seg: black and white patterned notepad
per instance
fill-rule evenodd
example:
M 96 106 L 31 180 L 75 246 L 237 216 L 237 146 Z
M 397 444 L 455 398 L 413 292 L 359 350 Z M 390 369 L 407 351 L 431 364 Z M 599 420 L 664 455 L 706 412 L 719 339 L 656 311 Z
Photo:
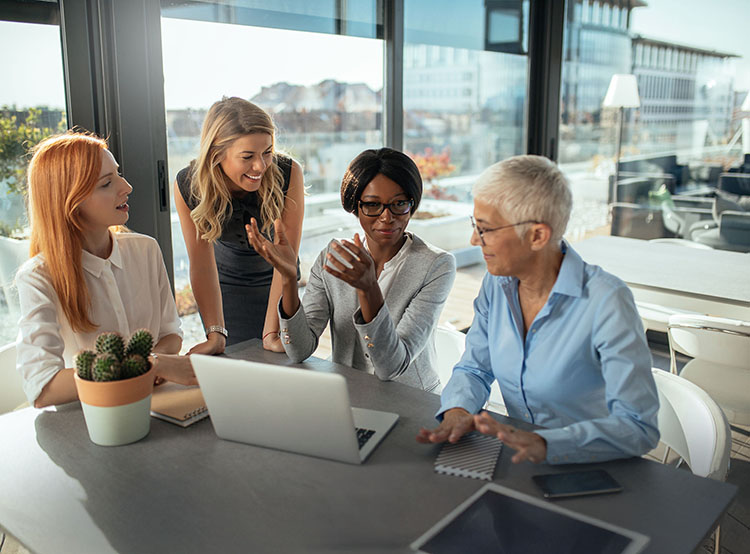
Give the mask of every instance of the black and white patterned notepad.
M 495 437 L 481 434 L 476 431 L 463 436 L 456 444 L 444 443 L 435 461 L 434 468 L 436 472 L 449 475 L 492 481 L 495 466 L 502 448 L 503 443 Z

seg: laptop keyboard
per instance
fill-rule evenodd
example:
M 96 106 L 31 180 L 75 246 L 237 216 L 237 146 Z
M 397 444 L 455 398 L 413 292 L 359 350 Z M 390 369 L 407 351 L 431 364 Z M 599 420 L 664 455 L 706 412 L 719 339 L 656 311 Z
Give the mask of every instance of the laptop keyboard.
M 369 439 L 374 435 L 375 431 L 367 429 L 360 428 L 356 428 L 355 427 L 359 446 L 359 449 L 362 449 Z

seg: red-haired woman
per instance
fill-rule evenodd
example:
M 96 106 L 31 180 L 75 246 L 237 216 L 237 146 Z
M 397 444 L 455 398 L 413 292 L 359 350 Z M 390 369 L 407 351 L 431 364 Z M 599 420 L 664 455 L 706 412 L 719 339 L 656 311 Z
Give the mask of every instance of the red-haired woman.
M 118 165 L 103 139 L 87 134 L 70 132 L 43 140 L 36 148 L 28 170 L 29 211 L 31 226 L 30 260 L 19 269 L 16 279 L 21 305 L 17 351 L 17 367 L 24 379 L 24 389 L 29 400 L 36 408 L 77 400 L 73 374 L 74 355 L 80 350 L 93 349 L 97 334 L 113 330 L 127 337 L 140 327 L 150 330 L 155 339 L 154 353 L 177 354 L 181 348 L 182 334 L 174 300 L 159 246 L 154 239 L 137 233 L 122 232 L 129 216 L 128 197 L 133 189 L 118 171 Z M 174 356 L 160 356 L 156 372 L 160 377 L 188 384 L 196 381 L 187 359 Z

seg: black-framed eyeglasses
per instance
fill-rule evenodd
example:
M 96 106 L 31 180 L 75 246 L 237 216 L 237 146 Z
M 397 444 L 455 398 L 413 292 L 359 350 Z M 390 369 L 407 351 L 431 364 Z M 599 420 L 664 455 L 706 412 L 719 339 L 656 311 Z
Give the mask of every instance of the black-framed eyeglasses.
M 401 199 L 390 203 L 386 203 L 362 201 L 359 202 L 360 209 L 363 215 L 370 217 L 376 217 L 381 215 L 386 208 L 389 209 L 392 214 L 397 216 L 404 215 L 410 212 L 413 206 L 414 202 L 412 199 Z
M 539 224 L 543 222 L 541 222 L 534 220 L 528 220 L 520 222 L 502 226 L 494 228 L 483 228 L 477 225 L 475 219 L 470 215 L 470 219 L 473 230 L 477 233 L 480 239 L 482 246 L 486 246 L 484 235 L 489 232 L 492 232 L 525 224 Z

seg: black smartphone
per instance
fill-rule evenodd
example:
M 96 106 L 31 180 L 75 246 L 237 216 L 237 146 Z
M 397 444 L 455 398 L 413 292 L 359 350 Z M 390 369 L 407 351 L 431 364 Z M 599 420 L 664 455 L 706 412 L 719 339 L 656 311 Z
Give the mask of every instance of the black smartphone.
M 597 469 L 573 472 L 537 475 L 531 477 L 541 489 L 545 498 L 552 499 L 579 496 L 620 492 L 624 489 L 606 470 Z

